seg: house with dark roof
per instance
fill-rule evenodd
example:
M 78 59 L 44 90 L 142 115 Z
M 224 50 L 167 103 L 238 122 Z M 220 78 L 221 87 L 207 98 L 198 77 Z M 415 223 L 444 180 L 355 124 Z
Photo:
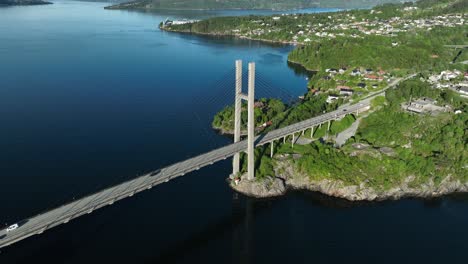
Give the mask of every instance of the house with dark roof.
M 347 88 L 341 88 L 340 91 L 340 95 L 348 96 L 352 96 L 354 92 L 354 90 Z

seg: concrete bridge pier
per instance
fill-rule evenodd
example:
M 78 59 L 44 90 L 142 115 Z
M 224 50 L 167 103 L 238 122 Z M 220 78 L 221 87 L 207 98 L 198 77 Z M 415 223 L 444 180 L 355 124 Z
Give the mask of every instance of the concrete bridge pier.
M 294 147 L 295 139 L 295 133 L 292 134 L 292 138 L 291 147 L 293 148 Z
M 314 126 L 311 127 L 311 132 L 310 137 L 313 138 L 314 130 Z
M 270 142 L 271 148 L 270 153 L 270 157 L 273 158 L 274 152 L 274 140 Z

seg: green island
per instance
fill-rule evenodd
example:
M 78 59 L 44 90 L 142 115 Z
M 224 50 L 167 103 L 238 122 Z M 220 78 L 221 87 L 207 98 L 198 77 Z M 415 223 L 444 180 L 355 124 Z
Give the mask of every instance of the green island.
M 433 197 L 451 193 L 468 191 L 468 73 L 467 36 L 468 2 L 464 0 L 422 0 L 414 3 L 388 4 L 365 10 L 351 10 L 332 13 L 234 17 L 221 17 L 177 25 L 161 24 L 163 30 L 185 33 L 227 36 L 298 45 L 288 56 L 289 61 L 314 72 L 308 84 L 307 91 L 298 102 L 288 105 L 276 99 L 264 98 L 255 103 L 255 118 L 256 132 L 260 134 L 279 128 L 367 99 L 372 99 L 370 110 L 357 116 L 349 115 L 332 123 L 329 130 L 326 126 L 307 131 L 294 143 L 290 137 L 286 143 L 278 142 L 274 145 L 274 155 L 270 157 L 270 146 L 261 146 L 256 149 L 256 180 L 248 181 L 241 176 L 247 169 L 244 161 L 241 174 L 235 176 L 232 187 L 240 192 L 259 197 L 282 195 L 287 188 L 306 189 L 350 200 L 380 200 L 407 197 Z M 228 135 L 233 129 L 233 107 L 229 106 L 215 115 L 212 126 Z M 243 124 L 247 118 L 244 110 L 242 114 Z

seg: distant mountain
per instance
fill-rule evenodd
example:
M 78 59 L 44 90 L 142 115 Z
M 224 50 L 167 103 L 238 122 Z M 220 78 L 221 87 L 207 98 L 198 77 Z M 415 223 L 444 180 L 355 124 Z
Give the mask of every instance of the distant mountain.
M 353 8 L 359 8 L 370 7 L 386 3 L 398 3 L 404 1 L 398 0 L 138 0 L 136 1 L 128 2 L 107 7 L 107 9 L 135 9 L 146 10 L 169 9 L 176 9 L 180 10 L 193 9 L 207 10 L 220 9 L 259 9 L 280 10 L 297 9 L 315 7 Z
M 53 4 L 50 2 L 48 2 L 40 0 L 0 0 L 0 6 L 4 6 L 23 5 L 38 5 Z

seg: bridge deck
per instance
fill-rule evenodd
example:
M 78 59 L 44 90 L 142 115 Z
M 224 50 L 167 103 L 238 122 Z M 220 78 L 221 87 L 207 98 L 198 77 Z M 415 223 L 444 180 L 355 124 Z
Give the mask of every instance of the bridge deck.
M 152 187 L 213 163 L 230 157 L 237 153 L 245 151 L 247 147 L 247 141 L 241 141 L 206 153 L 172 165 L 162 169 L 139 177 L 111 187 L 46 212 L 28 219 L 19 222 L 19 228 L 6 233 L 6 229 L 0 230 L 0 248 L 7 246 L 36 234 L 39 234 L 50 228 L 66 223 L 73 219 L 125 198 Z M 270 132 L 264 135 L 261 135 L 256 138 L 256 145 L 262 145 L 270 142 L 309 128 L 335 119 L 347 114 L 354 113 L 370 106 L 370 99 L 354 105 L 328 113 L 279 129 Z

